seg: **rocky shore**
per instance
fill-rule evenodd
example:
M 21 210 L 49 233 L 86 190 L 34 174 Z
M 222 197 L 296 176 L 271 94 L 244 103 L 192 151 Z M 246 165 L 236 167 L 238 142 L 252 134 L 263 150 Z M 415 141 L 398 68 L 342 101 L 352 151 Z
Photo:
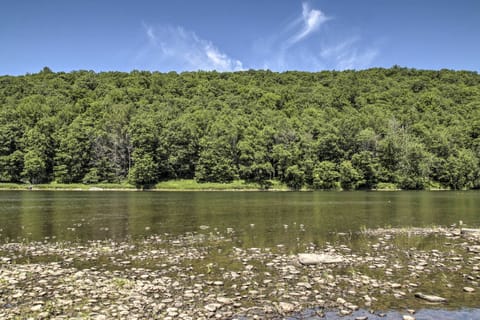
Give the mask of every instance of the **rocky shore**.
M 280 244 L 271 248 L 246 248 L 237 245 L 236 231 L 232 228 L 222 231 L 203 226 L 198 232 L 176 237 L 168 235 L 156 235 L 143 239 L 118 242 L 110 240 L 81 243 L 44 241 L 40 242 L 10 242 L 0 245 L 0 319 L 284 319 L 318 319 L 322 318 L 375 319 L 387 316 L 392 309 L 400 319 L 415 319 L 416 312 L 426 307 L 447 309 L 478 308 L 480 299 L 480 234 L 477 229 L 442 228 L 364 230 L 354 234 L 338 234 L 335 241 L 318 245 L 306 243 L 293 248 Z

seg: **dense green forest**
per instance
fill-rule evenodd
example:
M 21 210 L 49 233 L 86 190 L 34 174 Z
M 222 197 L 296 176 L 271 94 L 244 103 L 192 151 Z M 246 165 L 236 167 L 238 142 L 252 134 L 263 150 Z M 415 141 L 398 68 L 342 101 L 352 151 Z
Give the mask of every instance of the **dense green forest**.
M 388 69 L 377 68 L 361 71 L 286 72 L 250 71 L 229 73 L 207 72 L 164 73 L 134 71 L 129 73 L 80 71 L 54 73 L 47 67 L 37 74 L 0 77 L 0 181 L 38 183 L 50 182 L 69 183 L 129 182 L 138 186 L 148 186 L 164 180 L 179 179 L 194 179 L 200 182 L 228 182 L 239 179 L 258 183 L 267 189 L 273 181 L 281 181 L 293 189 L 344 189 L 375 188 L 380 185 L 389 185 L 405 189 L 422 189 L 436 187 L 467 189 L 480 187 L 480 76 L 475 72 L 442 70 L 432 71 L 395 67 Z

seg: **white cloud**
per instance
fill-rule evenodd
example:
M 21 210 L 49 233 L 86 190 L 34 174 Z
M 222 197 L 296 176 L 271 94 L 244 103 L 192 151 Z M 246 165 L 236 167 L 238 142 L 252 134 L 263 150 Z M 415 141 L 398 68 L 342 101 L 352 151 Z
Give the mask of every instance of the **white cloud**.
M 370 67 L 379 54 L 378 48 L 362 40 L 358 32 L 346 37 L 339 36 L 343 31 L 321 27 L 333 19 L 317 8 L 312 8 L 306 3 L 302 4 L 302 14 L 288 24 L 276 35 L 257 42 L 254 48 L 260 56 L 260 62 L 257 67 L 279 71 L 292 70 L 305 70 L 312 71 L 326 69 L 344 70 L 349 69 L 361 69 Z
M 288 41 L 288 47 L 304 39 L 313 33 L 319 30 L 320 26 L 331 19 L 325 15 L 321 10 L 315 9 L 311 9 L 307 3 L 302 3 L 302 16 L 298 19 L 293 22 L 292 26 L 302 24 L 302 28 L 293 35 Z
M 145 27 L 146 34 L 150 42 L 154 43 L 155 45 L 156 41 L 156 37 L 154 31 L 152 27 L 147 25 L 144 23 L 143 22 L 144 29 Z
M 152 69 L 157 69 L 163 71 L 169 71 L 173 70 L 178 71 L 206 70 L 229 71 L 234 71 L 243 70 L 243 66 L 241 61 L 231 58 L 226 54 L 222 52 L 210 41 L 198 37 L 194 32 L 186 30 L 181 27 L 175 27 L 167 26 L 155 28 L 144 23 L 145 35 L 149 42 L 138 53 L 135 59 L 135 64 L 141 68 Z
M 324 46 L 320 52 L 320 56 L 326 61 L 329 61 L 332 66 L 336 69 L 342 70 L 349 69 L 360 69 L 369 67 L 373 61 L 379 54 L 379 49 L 372 47 L 367 47 L 363 48 L 360 44 L 360 37 L 356 36 L 330 46 Z

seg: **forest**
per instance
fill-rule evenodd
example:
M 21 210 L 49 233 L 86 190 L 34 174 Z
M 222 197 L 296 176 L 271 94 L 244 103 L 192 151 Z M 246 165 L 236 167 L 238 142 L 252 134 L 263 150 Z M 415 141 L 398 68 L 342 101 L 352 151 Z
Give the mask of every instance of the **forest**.
M 387 69 L 377 68 L 359 71 L 277 72 L 254 70 L 228 73 L 204 72 L 165 73 L 140 71 L 124 72 L 95 72 L 91 71 L 55 72 L 46 67 L 38 73 L 19 76 L 0 76 L 0 182 L 31 183 L 112 183 L 127 182 L 138 187 L 148 188 L 161 181 L 181 179 L 194 179 L 198 182 L 229 182 L 239 180 L 255 183 L 266 190 L 276 181 L 294 189 L 348 190 L 387 187 L 403 189 L 472 189 L 480 187 L 480 77 L 477 72 L 444 70 L 419 70 L 395 66 Z

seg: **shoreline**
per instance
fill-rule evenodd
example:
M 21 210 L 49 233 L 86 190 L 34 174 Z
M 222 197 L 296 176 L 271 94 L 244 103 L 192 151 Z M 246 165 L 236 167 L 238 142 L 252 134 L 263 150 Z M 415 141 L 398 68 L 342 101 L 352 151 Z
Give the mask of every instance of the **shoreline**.
M 454 190 L 446 188 L 434 188 L 419 190 L 408 190 L 397 188 L 393 189 L 389 188 L 381 189 L 336 190 L 316 190 L 303 188 L 299 190 L 294 190 L 284 186 L 274 187 L 266 189 L 251 185 L 225 184 L 223 185 L 219 183 L 211 184 L 207 184 L 204 188 L 201 183 L 188 183 L 184 186 L 173 186 L 169 187 L 168 184 L 176 181 L 167 181 L 165 186 L 160 185 L 156 187 L 143 189 L 134 187 L 130 185 L 124 186 L 117 184 L 98 184 L 100 185 L 74 184 L 70 185 L 66 184 L 50 184 L 28 185 L 26 184 L 0 183 L 0 191 L 86 191 L 90 192 L 99 191 L 119 191 L 142 192 L 190 192 L 194 191 L 205 192 L 216 192 L 220 191 L 231 192 L 378 192 L 427 191 L 431 192 L 446 191 L 473 191 L 472 189 L 466 190 Z
M 345 237 L 340 236 L 338 243 L 324 243 L 317 247 L 306 242 L 294 251 L 280 244 L 269 248 L 255 248 L 236 246 L 235 230 L 225 233 L 212 233 L 199 227 L 199 231 L 177 236 L 154 235 L 138 240 L 102 240 L 83 242 L 10 242 L 0 244 L 0 257 L 2 265 L 0 269 L 0 289 L 3 293 L 0 299 L 0 317 L 68 318 L 84 316 L 93 319 L 121 319 L 127 317 L 158 319 L 276 319 L 286 317 L 306 317 L 310 319 L 355 317 L 382 318 L 388 315 L 405 315 L 426 312 L 446 312 L 472 307 L 472 314 L 480 312 L 476 303 L 479 293 L 480 263 L 477 256 L 480 251 L 480 229 L 465 229 L 441 227 L 368 229 L 357 233 L 362 239 L 362 246 L 356 247 Z M 435 306 L 419 297 L 432 297 L 444 299 Z M 432 237 L 436 238 L 425 247 L 413 246 Z M 431 283 L 439 283 L 433 289 Z

